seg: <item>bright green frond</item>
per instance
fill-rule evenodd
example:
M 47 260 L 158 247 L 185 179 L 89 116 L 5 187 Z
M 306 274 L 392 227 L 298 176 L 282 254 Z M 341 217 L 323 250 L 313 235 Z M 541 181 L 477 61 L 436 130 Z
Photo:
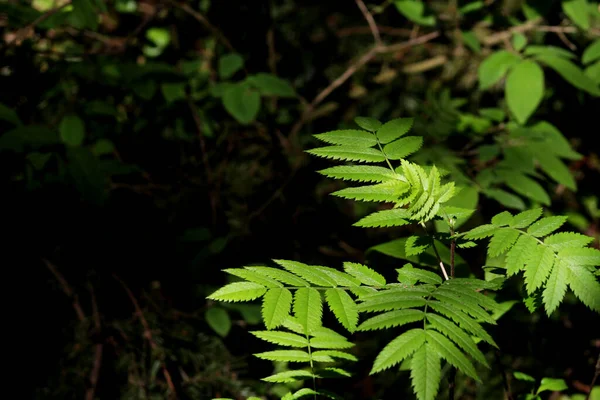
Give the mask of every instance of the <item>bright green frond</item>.
M 362 162 L 381 162 L 385 160 L 385 158 L 381 151 L 373 148 L 367 148 L 358 146 L 338 145 L 334 146 L 329 146 L 308 150 L 307 152 L 316 156 L 338 160 Z
M 207 297 L 212 300 L 230 302 L 249 301 L 260 297 L 266 292 L 266 288 L 262 285 L 252 282 L 233 282 L 219 289 Z
M 388 227 L 405 225 L 410 223 L 407 219 L 411 217 L 407 210 L 400 208 L 396 208 L 394 209 L 386 210 L 375 212 L 365 217 L 364 217 L 354 224 L 354 226 L 363 227 Z
M 254 282 L 266 287 L 270 288 L 283 287 L 281 283 L 267 276 L 256 271 L 246 269 L 236 268 L 232 268 L 223 270 L 223 271 L 246 280 L 247 281 Z
M 269 289 L 264 296 L 261 311 L 264 323 L 268 330 L 274 329 L 281 325 L 283 322 L 289 315 L 292 302 L 292 294 L 287 288 L 275 288 L 273 289 Z
M 279 269 L 270 267 L 258 266 L 260 267 L 245 267 L 245 269 L 255 271 L 277 280 L 285 284 L 292 286 L 310 286 L 310 284 L 304 280 L 295 275 L 284 270 Z
M 318 172 L 330 178 L 362 182 L 375 182 L 380 183 L 398 179 L 399 175 L 387 168 L 377 166 L 361 165 L 343 165 L 341 166 L 335 166 L 320 171 Z
M 568 266 L 564 265 L 558 258 L 555 262 L 547 281 L 546 286 L 543 292 L 543 301 L 546 312 L 549 317 L 556 308 L 557 308 L 562 301 L 565 295 L 568 283 L 567 281 L 569 274 Z
M 350 348 L 355 345 L 344 338 L 336 338 L 320 336 L 310 338 L 310 346 L 314 348 L 325 349 L 345 349 Z
M 358 326 L 357 330 L 362 331 L 385 329 L 396 326 L 399 326 L 418 321 L 423 319 L 425 315 L 423 311 L 411 309 L 404 309 L 384 313 L 368 319 Z
M 460 310 L 438 301 L 429 301 L 428 304 L 432 309 L 449 318 L 459 325 L 463 329 L 475 336 L 496 347 L 498 347 L 491 337 L 482 327 L 479 323 Z
M 442 284 L 442 279 L 440 276 L 433 272 L 418 268 L 414 268 L 411 264 L 408 264 L 403 267 L 399 269 L 397 269 L 399 282 L 404 283 L 416 284 L 418 282 L 433 284 Z
M 283 346 L 292 347 L 306 347 L 309 343 L 307 338 L 294 333 L 279 331 L 253 331 L 252 334 L 261 339 L 267 342 Z
M 305 333 L 310 333 L 315 329 L 321 325 L 322 309 L 322 302 L 321 295 L 315 288 L 301 288 L 296 290 L 293 306 L 294 314 L 296 318 L 303 328 Z
M 289 383 L 304 379 L 311 379 L 316 376 L 309 371 L 303 370 L 288 370 L 290 371 L 285 371 L 278 373 L 272 375 L 262 379 L 264 381 L 274 383 Z
M 525 228 L 529 226 L 538 219 L 542 215 L 543 209 L 541 208 L 537 208 L 530 210 L 524 211 L 514 216 L 510 224 L 509 223 L 510 227 L 520 229 Z
M 569 265 L 568 282 L 571 289 L 577 298 L 578 298 L 588 307 L 596 312 L 600 312 L 600 284 L 595 276 L 585 267 L 574 265 Z
M 505 252 L 516 242 L 519 237 L 519 232 L 511 228 L 501 228 L 495 232 L 489 243 L 488 248 L 488 254 L 492 257 L 496 257 Z
M 377 144 L 376 136 L 363 130 L 337 130 L 335 131 L 313 135 L 323 142 L 336 145 L 346 145 L 360 147 L 371 147 Z
M 361 117 L 359 116 L 354 119 L 355 123 L 361 128 L 371 132 L 376 132 L 382 125 L 382 123 L 376 119 L 371 117 Z
M 491 222 L 492 224 L 500 227 L 501 226 L 505 226 L 509 225 L 513 221 L 513 217 L 511 213 L 507 211 L 504 211 L 492 217 Z
M 387 122 L 380 127 L 377 131 L 377 137 L 379 141 L 383 144 L 388 143 L 406 134 L 411 128 L 413 124 L 413 118 L 399 118 Z
M 592 237 L 584 235 L 578 233 L 568 232 L 561 232 L 563 233 L 558 233 L 548 236 L 544 239 L 544 243 L 548 246 L 554 251 L 557 252 L 564 249 L 573 248 L 580 248 L 586 246 L 593 241 Z
M 437 397 L 441 376 L 441 359 L 439 354 L 432 344 L 426 343 L 413 354 L 410 365 L 412 385 L 418 400 L 435 400 Z
M 481 381 L 472 363 L 449 339 L 437 332 L 432 330 L 426 330 L 427 342 L 428 343 L 432 344 L 434 349 L 437 350 L 441 357 L 443 358 L 455 367 L 467 375 L 479 382 Z
M 558 251 L 558 257 L 566 261 L 567 263 L 576 265 L 589 266 L 593 267 L 600 266 L 600 251 L 596 249 L 592 248 L 569 248 Z
M 309 362 L 311 358 L 307 352 L 300 350 L 274 350 L 276 351 L 271 351 L 254 354 L 256 357 L 267 360 L 272 361 L 299 362 Z
M 511 276 L 524 269 L 526 262 L 528 261 L 529 255 L 536 251 L 537 247 L 537 241 L 529 235 L 521 235 L 513 247 L 508 251 L 505 261 L 507 272 L 507 276 Z
M 489 367 L 484 355 L 477 347 L 477 346 L 471 337 L 462 329 L 451 321 L 443 317 L 436 314 L 428 313 L 427 318 L 428 320 L 436 330 L 443 334 L 453 341 L 464 351 L 484 366 Z
M 528 228 L 527 232 L 533 236 L 538 237 L 542 237 L 547 235 L 553 232 L 561 226 L 566 222 L 567 218 L 566 216 L 553 216 L 543 218 L 536 222 Z
M 351 187 L 340 190 L 332 193 L 332 195 L 349 199 L 361 201 L 382 202 L 393 202 L 410 188 L 407 183 L 402 181 L 397 180 L 383 183 L 365 186 Z
M 310 266 L 314 269 L 316 269 L 324 273 L 330 277 L 334 281 L 337 286 L 348 287 L 355 287 L 360 286 L 361 282 L 353 276 L 347 273 L 339 271 L 333 268 L 321 266 L 318 266 Z
M 492 236 L 499 228 L 494 225 L 490 224 L 485 224 L 477 227 L 467 232 L 464 236 L 467 239 L 475 240 L 484 238 Z
M 401 138 L 388 144 L 384 148 L 384 152 L 388 158 L 392 160 L 396 160 L 403 159 L 419 150 L 422 146 L 423 142 L 423 138 L 420 136 L 406 136 L 408 137 Z
M 356 278 L 365 285 L 372 286 L 383 286 L 387 283 L 383 276 L 372 269 L 363 265 L 356 263 L 346 262 L 342 265 L 344 265 L 344 270 L 349 274 Z
M 312 352 L 312 356 L 316 358 L 320 357 L 321 356 L 327 356 L 327 357 L 343 359 L 351 361 L 358 361 L 358 359 L 353 355 L 349 353 L 337 350 L 318 350 L 320 351 L 316 351 Z
M 317 286 L 332 287 L 336 286 L 335 281 L 325 273 L 309 265 L 294 261 L 286 260 L 272 260 L 276 263 L 280 265 L 287 270 L 292 273 L 297 275 L 310 282 Z
M 400 335 L 384 347 L 375 359 L 374 364 L 370 373 L 371 375 L 394 366 L 398 364 L 415 352 L 425 343 L 426 337 L 424 329 L 412 329 Z
M 325 298 L 329 307 L 339 321 L 348 331 L 353 332 L 356 328 L 358 321 L 358 310 L 355 302 L 345 290 L 335 288 L 337 289 L 327 289 L 325 293 Z
M 535 251 L 530 253 L 524 273 L 527 292 L 531 294 L 539 287 L 543 285 L 551 271 L 554 261 L 554 252 L 549 248 L 541 245 L 536 247 Z

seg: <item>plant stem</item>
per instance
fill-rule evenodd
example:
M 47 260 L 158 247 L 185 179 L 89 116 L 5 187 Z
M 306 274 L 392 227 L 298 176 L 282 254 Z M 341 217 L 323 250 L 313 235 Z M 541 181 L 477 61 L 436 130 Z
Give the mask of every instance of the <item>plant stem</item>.
M 305 335 L 308 344 L 307 347 L 308 352 L 311 371 L 312 376 L 313 388 L 314 392 L 316 392 L 316 383 L 314 366 L 312 356 L 312 352 L 310 344 L 310 339 L 308 333 L 306 331 Z M 313 394 L 313 398 L 316 400 L 316 394 Z
M 586 400 L 590 400 L 591 398 L 591 393 L 597 380 L 600 375 L 600 353 L 599 356 L 598 356 L 595 368 L 595 373 L 592 380 L 590 384 L 590 390 L 587 395 Z

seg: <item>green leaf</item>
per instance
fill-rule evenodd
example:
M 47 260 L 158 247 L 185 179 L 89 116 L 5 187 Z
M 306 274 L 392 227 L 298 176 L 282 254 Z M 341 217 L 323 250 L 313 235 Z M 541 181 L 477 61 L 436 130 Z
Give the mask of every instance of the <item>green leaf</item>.
M 595 96 L 600 96 L 600 87 L 590 78 L 584 74 L 582 70 L 570 61 L 559 57 L 548 55 L 539 55 L 535 58 L 554 70 L 572 85 Z
M 497 226 L 490 224 L 485 224 L 477 227 L 469 231 L 464 235 L 465 239 L 473 239 L 473 240 L 486 238 L 494 235 L 499 228 Z
M 438 301 L 429 300 L 428 304 L 432 309 L 449 318 L 459 325 L 463 329 L 469 332 L 473 335 L 496 347 L 498 347 L 491 337 L 482 327 L 479 323 L 460 310 Z
M 325 169 L 318 172 L 330 178 L 364 182 L 385 182 L 393 179 L 397 179 L 397 174 L 388 168 L 376 166 L 360 165 L 344 165 L 342 166 L 337 166 Z
M 409 136 L 399 139 L 388 144 L 383 149 L 388 158 L 392 160 L 397 160 L 405 158 L 409 155 L 414 153 L 420 149 L 423 143 L 423 138 L 419 136 Z
M 564 297 L 567 287 L 567 280 L 569 272 L 566 266 L 561 263 L 560 260 L 556 260 L 554 265 L 546 283 L 546 286 L 543 292 L 543 302 L 547 314 L 549 317 L 562 301 Z
M 582 56 L 582 63 L 585 64 L 589 64 L 597 60 L 600 60 L 600 39 L 597 39 L 591 44 L 586 48 Z
M 320 293 L 315 288 L 301 288 L 296 290 L 293 307 L 295 316 L 300 324 L 301 324 L 305 333 L 310 333 L 315 329 L 321 325 L 322 309 L 322 301 Z
M 339 321 L 348 331 L 353 332 L 356 328 L 358 321 L 358 312 L 357 307 L 354 301 L 344 289 L 327 289 L 325 293 L 325 298 L 331 310 Z
M 511 228 L 501 228 L 496 232 L 492 238 L 489 243 L 488 249 L 488 253 L 490 257 L 496 257 L 505 252 L 518 240 L 519 234 L 517 231 Z
M 511 213 L 507 211 L 504 211 L 492 217 L 491 222 L 492 224 L 498 226 L 505 226 L 511 224 L 513 217 Z
M 536 393 L 537 394 L 542 393 L 540 392 L 547 391 L 560 392 L 569 388 L 563 379 L 558 379 L 550 378 L 544 377 L 546 378 L 542 378 L 541 383 Z
M 381 122 L 373 118 L 369 117 L 361 117 L 359 116 L 354 119 L 355 123 L 361 128 L 371 132 L 375 132 L 382 126 Z
M 503 206 L 519 210 L 525 209 L 525 204 L 522 199 L 517 196 L 513 194 L 500 189 L 494 189 L 489 189 L 482 191 L 486 196 L 499 202 Z
M 354 224 L 354 226 L 361 227 L 383 227 L 400 226 L 409 224 L 409 221 L 407 220 L 410 216 L 406 209 L 398 208 L 394 209 L 379 211 L 371 214 L 364 217 Z
M 266 96 L 291 97 L 295 97 L 296 93 L 290 83 L 272 74 L 264 73 L 259 73 L 248 77 L 248 82 L 253 86 L 257 88 L 261 95 Z
M 590 20 L 589 9 L 587 0 L 562 0 L 562 8 L 565 14 L 578 26 L 585 31 L 589 30 L 590 26 Z
M 512 37 L 512 45 L 514 49 L 518 52 L 519 52 L 526 46 L 528 41 L 527 40 L 526 36 L 521 33 L 515 32 Z
M 399 269 L 397 269 L 399 282 L 403 283 L 414 282 L 413 285 L 417 282 L 427 283 L 432 284 L 438 284 L 438 285 L 442 283 L 442 278 L 438 275 L 430 271 L 427 271 L 423 269 L 415 268 L 410 264 L 408 264 L 403 267 Z
M 562 250 L 558 252 L 558 257 L 573 265 L 589 266 L 593 267 L 600 266 L 600 250 L 592 248 L 568 248 Z
M 553 216 L 543 218 L 536 222 L 528 228 L 527 232 L 531 235 L 537 237 L 542 237 L 547 235 L 553 232 L 560 227 L 566 222 L 567 218 L 566 216 Z
M 569 272 L 567 280 L 571 289 L 575 295 L 580 300 L 588 307 L 594 311 L 600 312 L 600 284 L 592 273 L 584 267 L 575 265 L 569 265 Z
M 257 283 L 264 286 L 268 288 L 272 288 L 283 287 L 281 283 L 267 276 L 256 271 L 246 269 L 234 268 L 229 269 L 224 269 L 223 271 L 230 274 L 241 278 L 248 281 Z
M 554 254 L 552 250 L 544 246 L 537 246 L 535 251 L 530 253 L 524 274 L 526 287 L 528 294 L 532 293 L 539 287 L 543 285 L 551 271 L 554 261 Z
M 481 44 L 478 39 L 476 34 L 472 31 L 461 31 L 461 37 L 463 41 L 463 43 L 467 46 L 473 51 L 477 53 L 481 53 Z
M 272 260 L 276 263 L 280 265 L 289 271 L 318 286 L 332 287 L 336 286 L 336 282 L 327 274 L 309 265 L 294 261 L 286 260 Z
M 248 124 L 255 120 L 260 109 L 260 96 L 258 92 L 243 84 L 235 84 L 226 90 L 222 99 L 223 104 L 228 113 L 234 117 L 239 122 L 243 124 Z
M 543 71 L 537 63 L 529 60 L 524 60 L 514 67 L 509 73 L 506 80 L 506 101 L 509 109 L 516 119 L 521 124 L 525 124 L 540 104 L 543 97 L 544 89 L 544 76 Z
M 261 311 L 264 323 L 268 330 L 274 329 L 281 325 L 285 319 L 289 316 L 290 309 L 292 302 L 292 294 L 287 288 L 275 288 L 273 289 L 269 289 L 263 298 L 263 302 Z
M 357 329 L 359 331 L 365 331 L 381 329 L 387 329 L 392 327 L 399 326 L 422 320 L 426 314 L 422 312 L 423 311 L 410 309 L 404 309 L 400 310 L 397 310 L 384 313 L 368 319 L 359 325 Z
M 66 115 L 61 121 L 59 126 L 59 130 L 61 141 L 67 145 L 72 146 L 79 146 L 83 143 L 85 136 L 85 127 L 83 122 L 78 116 L 74 115 Z
M 508 70 L 521 61 L 520 56 L 505 50 L 500 50 L 487 57 L 479 66 L 478 71 L 479 85 L 481 90 L 484 90 L 492 86 L 505 76 Z
M 600 85 L 600 60 L 588 66 L 584 71 L 585 75 L 592 79 L 595 82 Z
M 232 327 L 232 322 L 227 311 L 221 308 L 217 307 L 212 307 L 207 310 L 205 314 L 205 318 L 208 324 L 216 333 L 222 337 L 226 337 Z
M 458 369 L 475 380 L 481 382 L 473 365 L 453 343 L 444 336 L 437 332 L 432 330 L 426 330 L 427 342 L 433 345 L 433 347 L 440 355 L 443 358 Z
M 295 275 L 286 271 L 279 269 L 270 267 L 266 267 L 260 266 L 262 267 L 244 267 L 249 270 L 258 272 L 263 274 L 271 278 L 279 281 L 285 284 L 292 286 L 310 286 L 309 283 Z
M 310 355 L 307 352 L 299 350 L 274 350 L 276 351 L 271 351 L 254 354 L 256 357 L 267 360 L 272 361 L 300 362 L 309 362 L 311 359 Z
M 218 70 L 218 74 L 221 79 L 228 79 L 232 77 L 235 73 L 243 68 L 244 62 L 242 56 L 236 53 L 230 53 L 223 56 L 219 58 L 217 70 Z
M 414 121 L 413 118 L 398 118 L 387 122 L 380 127 L 377 131 L 377 137 L 379 141 L 383 144 L 389 143 L 398 138 L 406 134 L 412 127 Z
M 541 215 L 543 211 L 542 207 L 530 210 L 524 211 L 514 216 L 512 220 L 509 224 L 510 227 L 519 229 L 527 227 L 537 220 Z
M 423 236 L 418 236 L 414 235 L 407 238 L 405 245 L 405 252 L 406 256 L 418 255 L 422 253 L 431 245 L 431 241 L 429 237 Z
M 524 54 L 531 56 L 540 55 L 540 54 L 553 56 L 560 57 L 568 59 L 573 59 L 577 56 L 571 52 L 562 48 L 548 45 L 539 46 L 535 45 L 530 45 L 525 49 Z
M 337 349 L 346 349 L 354 346 L 354 344 L 348 341 L 344 337 L 339 338 L 324 336 L 316 336 L 311 338 L 309 342 L 310 346 L 314 348 Z
M 5 105 L 0 103 L 0 120 L 3 120 L 11 123 L 14 125 L 18 126 L 22 124 L 21 120 L 20 120 L 16 111 L 10 108 Z
M 92 149 L 93 154 L 97 156 L 105 155 L 108 154 L 112 154 L 115 150 L 115 148 L 114 143 L 107 139 L 99 139 L 94 145 Z
M 333 358 L 338 358 L 353 361 L 358 361 L 358 359 L 353 355 L 346 352 L 341 351 L 337 350 L 320 350 L 316 351 L 313 351 L 312 354 L 313 358 L 318 359 L 318 358 L 323 356 Z
M 359 147 L 371 147 L 377 144 L 377 139 L 373 134 L 360 130 L 336 130 L 336 131 L 313 135 L 318 139 L 330 144 L 354 146 Z
M 277 373 L 265 378 L 262 378 L 263 381 L 274 383 L 288 383 L 295 382 L 299 379 L 311 379 L 315 376 L 309 371 L 303 370 L 288 370 L 290 371 L 285 371 Z
M 106 189 L 108 178 L 103 170 L 99 160 L 89 149 L 81 147 L 67 147 L 68 170 L 73 182 L 80 193 L 83 199 L 93 204 L 102 205 L 106 199 L 107 193 Z
M 537 241 L 529 235 L 521 235 L 513 247 L 509 251 L 506 256 L 505 263 L 507 270 L 507 276 L 511 276 L 523 270 L 530 254 L 536 251 L 537 245 Z
M 312 155 L 339 160 L 365 162 L 381 162 L 385 160 L 385 158 L 380 150 L 358 146 L 346 146 L 341 145 L 337 146 L 329 146 L 308 150 L 306 151 Z
M 558 251 L 569 248 L 578 248 L 583 247 L 587 245 L 593 241 L 592 237 L 584 235 L 578 233 L 568 232 L 562 232 L 547 236 L 544 240 L 544 244 L 550 247 L 554 251 Z
M 294 333 L 277 331 L 253 331 L 252 334 L 261 339 L 267 342 L 283 346 L 292 347 L 307 347 L 309 343 L 307 338 Z
M 370 375 L 372 375 L 376 373 L 392 367 L 398 364 L 408 357 L 421 347 L 425 343 L 426 337 L 426 332 L 422 329 L 412 329 L 400 335 L 385 346 L 375 359 Z
M 394 202 L 404 193 L 410 188 L 408 183 L 400 181 L 391 181 L 389 182 L 366 186 L 352 187 L 333 192 L 332 195 L 354 200 L 380 202 Z
M 266 291 L 265 287 L 259 284 L 251 282 L 233 282 L 219 289 L 206 298 L 213 300 L 230 302 L 249 301 L 261 297 Z
M 436 314 L 428 313 L 427 316 L 428 320 L 436 330 L 445 335 L 454 342 L 468 354 L 484 366 L 489 367 L 484 355 L 477 347 L 475 343 L 469 335 L 455 324 L 449 320 Z
M 418 24 L 425 26 L 434 26 L 436 21 L 434 15 L 425 15 L 425 5 L 421 1 L 413 0 L 398 0 L 394 2 L 394 3 L 399 12 L 403 14 L 407 18 L 412 21 Z
M 441 360 L 438 352 L 433 345 L 429 343 L 424 343 L 414 354 L 410 362 L 411 376 L 412 384 L 418 400 L 436 400 L 441 378 Z
M 385 286 L 386 282 L 385 278 L 380 274 L 370 268 L 363 265 L 357 263 L 345 262 L 344 265 L 344 270 L 349 274 L 355 277 L 365 285 L 374 286 Z
M 535 382 L 535 378 L 531 377 L 531 376 L 521 372 L 517 371 L 513 372 L 513 374 L 516 380 L 518 380 L 531 382 Z
M 550 199 L 548 195 L 541 185 L 534 180 L 523 174 L 513 171 L 512 174 L 504 176 L 506 185 L 516 192 L 520 194 L 544 205 L 550 205 Z

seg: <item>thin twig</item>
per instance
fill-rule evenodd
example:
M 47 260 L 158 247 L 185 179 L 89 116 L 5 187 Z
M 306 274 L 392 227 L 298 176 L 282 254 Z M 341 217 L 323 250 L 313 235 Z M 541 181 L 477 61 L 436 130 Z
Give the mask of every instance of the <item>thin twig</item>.
M 178 2 L 174 0 L 166 0 L 167 2 L 180 9 L 186 13 L 191 16 L 199 22 L 208 30 L 226 47 L 231 51 L 235 53 L 235 49 L 229 41 L 219 29 L 210 23 L 207 18 L 198 11 L 197 11 L 192 8 L 187 4 Z
M 354 0 L 359 8 L 368 24 L 375 42 L 376 47 L 381 47 L 382 45 L 381 37 L 376 23 L 372 15 L 362 0 Z
M 129 288 L 124 281 L 119 278 L 116 274 L 113 274 L 113 278 L 121 285 L 126 292 L 129 298 L 133 305 L 137 315 L 143 327 L 144 331 L 143 335 L 147 340 L 152 350 L 156 350 L 158 347 L 155 342 L 153 338 L 152 332 L 149 324 L 144 316 L 143 312 L 137 300 Z M 176 393 L 174 384 L 171 376 L 164 363 L 165 362 L 161 362 L 162 370 L 164 376 L 168 386 L 172 394 L 175 395 Z
M 71 0 L 69 0 L 61 5 L 55 8 L 49 10 L 24 27 L 20 29 L 16 32 L 14 37 L 12 41 L 7 41 L 4 47 L 10 46 L 14 44 L 18 44 L 25 39 L 34 28 L 39 24 L 43 22 L 64 8 L 71 4 Z
M 344 37 L 349 36 L 355 34 L 372 34 L 372 30 L 370 26 L 358 26 L 356 27 L 350 27 L 339 29 L 336 33 L 338 37 Z M 397 36 L 410 37 L 412 30 L 408 29 L 377 25 L 377 30 L 382 34 L 386 34 L 392 36 Z
M 599 355 L 596 364 L 595 368 L 595 372 L 592 380 L 590 384 L 590 388 L 586 398 L 586 400 L 590 400 L 591 396 L 591 393 L 597 380 L 600 375 L 600 353 Z
M 94 400 L 100 371 L 102 363 L 103 349 L 103 343 L 100 342 L 95 345 L 94 360 L 89 379 L 90 383 L 90 387 L 87 387 L 85 399 L 88 400 Z M 96 298 L 93 288 L 90 284 L 89 288 L 92 306 L 92 314 L 96 331 L 100 333 L 101 327 L 101 323 Z
M 430 236 L 433 249 L 440 266 L 442 272 L 445 279 L 445 280 L 449 280 L 449 277 L 446 270 L 442 260 L 435 244 L 435 239 L 430 235 L 429 234 L 424 223 L 421 223 L 421 225 L 427 235 Z
M 521 25 L 516 26 L 504 31 L 498 32 L 483 38 L 483 43 L 487 46 L 491 46 L 505 41 L 506 40 L 511 38 L 514 33 L 524 33 L 533 29 L 543 20 L 540 18 L 537 18 L 530 20 Z
M 46 266 L 54 276 L 59 283 L 63 291 L 68 297 L 72 299 L 73 307 L 78 318 L 80 322 L 84 321 L 86 317 L 80 304 L 77 296 L 71 287 L 63 276 L 58 270 L 54 264 L 45 259 L 42 259 Z
M 374 58 L 378 54 L 385 53 L 398 52 L 417 45 L 425 43 L 437 37 L 441 34 L 437 31 L 403 42 L 385 46 L 375 46 L 370 49 L 355 62 L 350 65 L 340 76 L 333 81 L 314 98 L 306 107 L 300 118 L 292 128 L 289 137 L 292 142 L 304 125 L 309 119 L 315 108 L 336 89 L 346 82 L 354 73 Z

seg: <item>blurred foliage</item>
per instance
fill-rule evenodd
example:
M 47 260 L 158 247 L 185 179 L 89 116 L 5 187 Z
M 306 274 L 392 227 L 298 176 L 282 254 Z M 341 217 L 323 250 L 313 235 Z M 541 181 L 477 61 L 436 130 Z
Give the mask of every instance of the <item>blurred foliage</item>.
M 17 255 L 22 295 L 38 302 L 22 309 L 29 322 L 18 328 L 33 336 L 24 344 L 37 358 L 29 387 L 37 398 L 142 398 L 274 397 L 288 391 L 256 380 L 283 366 L 248 357 L 261 344 L 250 339 L 244 326 L 260 322 L 255 309 L 233 309 L 205 303 L 204 297 L 223 282 L 219 269 L 284 257 L 331 264 L 345 260 L 378 262 L 383 271 L 398 262 L 389 257 L 399 246 L 380 247 L 382 241 L 398 239 L 399 232 L 382 229 L 365 232 L 350 227 L 352 222 L 374 210 L 372 206 L 324 196 L 342 186 L 313 173 L 328 164 L 308 158 L 302 151 L 315 145 L 311 133 L 351 127 L 356 114 L 387 120 L 400 116 L 417 116 L 414 131 L 426 140 L 414 162 L 437 165 L 464 187 L 453 207 L 476 208 L 489 217 L 504 209 L 519 210 L 543 204 L 550 213 L 566 213 L 573 228 L 599 239 L 598 183 L 600 168 L 596 139 L 600 78 L 600 8 L 597 0 L 367 1 L 365 7 L 377 24 L 381 41 L 378 45 L 359 2 L 188 0 L 7 0 L 0 3 L 0 168 L 7 253 Z M 587 391 L 598 350 L 598 334 L 590 328 L 591 315 L 573 301 L 548 321 L 517 306 L 504 317 L 501 363 L 540 379 L 546 377 L 566 380 L 571 395 Z M 357 364 L 355 387 L 334 388 L 346 398 L 388 398 L 389 394 L 412 393 L 406 373 L 367 377 L 368 364 Z M 502 398 L 502 374 L 494 370 L 484 391 L 459 381 L 456 394 L 464 398 Z M 151 330 L 148 336 L 138 311 L 112 274 L 127 282 Z M 379 347 L 375 339 L 358 340 L 366 359 Z M 80 296 L 84 319 L 73 317 L 72 296 Z M 497 262 L 466 253 L 470 264 L 492 266 Z M 98 379 L 94 380 L 97 344 L 103 345 Z M 515 394 L 531 390 L 514 382 Z M 93 287 L 98 301 L 91 301 L 88 287 Z M 548 141 L 561 152 L 548 153 Z M 528 340 L 510 340 L 517 333 Z M 474 217 L 464 225 L 481 223 Z M 171 374 L 172 386 L 161 369 Z

